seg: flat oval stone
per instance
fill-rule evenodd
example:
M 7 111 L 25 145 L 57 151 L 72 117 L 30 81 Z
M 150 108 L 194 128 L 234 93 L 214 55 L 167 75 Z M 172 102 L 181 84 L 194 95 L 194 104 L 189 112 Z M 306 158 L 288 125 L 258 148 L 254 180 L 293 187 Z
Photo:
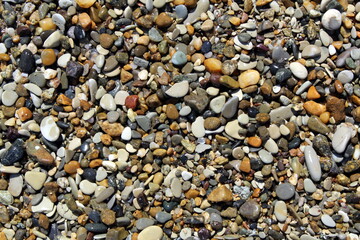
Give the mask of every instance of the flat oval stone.
M 255 220 L 259 217 L 260 213 L 260 206 L 255 200 L 251 199 L 251 200 L 246 201 L 240 208 L 239 210 L 241 215 L 246 218 L 251 220 Z
M 40 125 L 40 129 L 43 136 L 46 140 L 51 141 L 55 141 L 59 138 L 60 134 L 60 130 L 56 123 L 55 122 L 52 116 L 48 116 L 43 119 Z
M 304 150 L 304 153 L 307 167 L 309 171 L 311 177 L 313 181 L 319 181 L 321 178 L 322 171 L 321 170 L 320 161 L 319 157 L 314 149 L 310 146 L 306 146 Z
M 274 213 L 276 217 L 279 222 L 284 222 L 286 219 L 288 214 L 287 209 L 286 203 L 283 201 L 277 201 L 275 204 L 274 209 Z
M 307 77 L 308 73 L 308 72 L 305 66 L 298 62 L 293 62 L 289 65 L 291 72 L 292 72 L 294 76 L 300 79 L 305 79 Z
M 23 176 L 20 174 L 11 174 L 10 176 L 8 190 L 11 195 L 15 197 L 17 197 L 21 194 L 23 186 Z
M 115 111 L 116 109 L 116 104 L 114 99 L 112 95 L 108 94 L 104 94 L 106 95 L 103 95 L 100 101 L 100 106 L 104 109 L 108 111 Z
M 334 220 L 328 215 L 327 214 L 323 214 L 321 217 L 321 219 L 322 223 L 328 227 L 332 227 L 331 228 L 336 226 L 336 224 Z
M 352 133 L 352 129 L 349 127 L 343 125 L 339 125 L 341 126 L 338 126 L 333 136 L 332 142 L 332 146 L 337 153 L 343 153 L 345 150 L 350 139 L 351 139 Z
M 16 92 L 12 90 L 7 90 L 3 91 L 1 98 L 2 99 L 2 103 L 6 106 L 11 106 L 15 103 L 18 98 L 18 96 Z
M 42 188 L 47 176 L 46 173 L 41 172 L 29 171 L 25 173 L 25 177 L 24 178 L 27 183 L 35 190 L 39 190 Z
M 309 45 L 305 47 L 302 52 L 302 57 L 305 58 L 315 58 L 320 56 L 321 52 L 321 51 L 320 47 L 319 47 L 315 45 Z
M 316 191 L 317 189 L 315 185 L 311 179 L 307 178 L 304 181 L 304 188 L 306 192 L 312 193 Z
M 282 183 L 276 187 L 276 193 L 279 198 L 283 200 L 287 200 L 292 198 L 294 196 L 295 192 L 295 187 L 289 183 Z
M 268 164 L 273 162 L 273 158 L 272 154 L 267 151 L 263 149 L 258 152 L 259 156 L 263 163 Z
M 182 189 L 181 183 L 179 179 L 177 178 L 173 178 L 171 182 L 170 187 L 174 197 L 179 198 L 181 197 Z
M 191 130 L 195 137 L 200 138 L 205 136 L 204 119 L 203 117 L 197 117 L 195 121 L 193 122 L 191 126 Z
M 163 235 L 163 231 L 160 227 L 156 226 L 149 226 L 140 232 L 138 236 L 138 240 L 157 240 L 161 239 Z
M 338 10 L 334 9 L 330 9 L 324 13 L 322 17 L 321 22 L 324 27 L 325 28 L 329 30 L 336 30 L 340 28 L 342 21 L 342 16 L 340 12 Z
M 178 98 L 183 97 L 188 93 L 189 87 L 189 82 L 187 81 L 181 81 L 183 82 L 176 83 L 169 88 L 165 93 L 169 96 Z

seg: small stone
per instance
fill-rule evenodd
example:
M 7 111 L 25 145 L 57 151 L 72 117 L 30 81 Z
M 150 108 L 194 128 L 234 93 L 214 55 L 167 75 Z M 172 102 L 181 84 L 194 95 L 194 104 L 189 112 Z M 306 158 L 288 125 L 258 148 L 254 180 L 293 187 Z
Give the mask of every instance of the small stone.
M 294 76 L 300 79 L 304 79 L 308 76 L 308 72 L 304 65 L 298 62 L 293 62 L 289 65 L 291 72 L 292 72 Z
M 205 129 L 210 130 L 214 130 L 220 127 L 221 123 L 221 120 L 219 118 L 215 117 L 210 117 L 205 119 L 204 124 Z
M 66 173 L 70 174 L 74 174 L 76 173 L 78 168 L 80 168 L 80 163 L 77 161 L 71 161 L 69 162 L 64 165 L 64 169 Z
M 208 195 L 207 200 L 213 202 L 228 202 L 233 200 L 232 192 L 226 187 L 224 185 L 220 185 L 222 186 L 218 187 L 215 189 Z
M 105 33 L 101 33 L 103 34 L 100 34 L 99 38 L 100 44 L 102 47 L 107 49 L 112 47 L 114 42 L 114 41 L 113 37 L 109 34 Z
M 156 226 L 149 226 L 140 232 L 137 239 L 140 240 L 157 240 L 161 239 L 163 235 L 163 231 L 160 227 Z
M 277 201 L 275 204 L 274 209 L 274 213 L 276 217 L 279 222 L 284 222 L 286 219 L 288 214 L 287 211 L 287 207 L 285 202 L 283 201 Z
M 303 106 L 304 106 L 305 110 L 310 114 L 314 115 L 319 116 L 326 111 L 326 106 L 322 104 L 318 103 L 314 101 L 308 101 L 306 102 L 305 102 Z
M 307 123 L 309 128 L 313 131 L 323 134 L 326 134 L 330 132 L 330 129 L 317 117 L 313 116 L 309 118 L 308 123 Z
M 35 59 L 33 54 L 30 50 L 26 49 L 21 53 L 20 57 L 19 66 L 22 72 L 30 74 L 31 73 L 35 71 L 36 67 Z
M 248 219 L 253 220 L 259 219 L 258 218 L 260 214 L 260 210 L 261 210 L 260 206 L 255 200 L 251 199 L 252 200 L 248 200 L 240 207 L 239 211 L 241 215 L 242 216 Z
M 159 14 L 155 21 L 156 25 L 161 28 L 169 27 L 172 23 L 172 19 L 169 15 L 164 12 L 163 12 Z
M 52 116 L 47 116 L 49 117 L 46 117 L 41 121 L 40 128 L 43 137 L 49 141 L 55 141 L 59 138 L 60 134 L 60 130 L 56 123 L 55 122 Z
M 182 66 L 183 65 L 187 62 L 187 58 L 185 54 L 181 51 L 177 51 L 172 57 L 172 63 L 178 66 Z
M 178 98 L 184 97 L 187 94 L 189 90 L 189 82 L 187 81 L 184 81 L 176 83 L 173 85 L 165 92 L 168 96 Z
M 106 95 L 103 95 L 100 101 L 100 106 L 104 109 L 108 111 L 114 111 L 116 110 L 116 106 L 115 101 L 112 95 L 108 94 L 104 94 Z
M 323 214 L 321 217 L 321 219 L 322 223 L 328 227 L 331 227 L 332 228 L 336 226 L 336 224 L 334 220 L 328 215 L 327 214 Z
M 342 23 L 342 18 L 341 14 L 338 10 L 334 9 L 329 9 L 324 13 L 322 17 L 321 22 L 324 27 L 325 28 L 329 30 L 335 30 L 339 29 Z
M 258 71 L 256 70 L 248 70 L 242 73 L 241 73 L 238 79 L 240 88 L 245 88 L 252 85 L 256 85 L 259 81 L 260 79 L 260 75 Z
M 78 5 L 82 8 L 89 8 L 97 1 L 95 0 L 76 0 L 77 5 Z
M 304 152 L 306 163 L 308 169 L 311 177 L 313 181 L 319 181 L 321 178 L 321 174 L 322 174 L 321 170 L 320 161 L 319 157 L 313 148 L 314 147 L 308 146 L 306 146 Z
M 171 104 L 168 104 L 166 108 L 166 114 L 169 119 L 175 120 L 179 118 L 179 113 L 175 105 Z
M 319 47 L 315 45 L 309 45 L 305 47 L 302 52 L 302 57 L 305 58 L 315 58 L 320 56 L 321 52 L 321 51 L 320 47 Z
M 304 187 L 305 191 L 310 193 L 314 193 L 317 189 L 315 185 L 312 181 L 311 179 L 307 178 L 304 181 Z
M 41 53 L 41 59 L 44 66 L 49 66 L 55 63 L 56 61 L 56 55 L 53 49 L 44 49 Z
M 29 109 L 25 107 L 20 107 L 22 108 L 19 108 L 16 112 L 19 117 L 19 119 L 23 122 L 28 120 L 32 118 L 32 113 Z
M 27 183 L 35 190 L 40 190 L 45 182 L 47 176 L 46 174 L 42 172 L 29 171 L 25 173 L 25 177 L 24 178 Z
M 344 125 L 339 125 L 341 126 L 338 126 L 333 136 L 332 142 L 332 146 L 337 153 L 343 153 L 345 150 L 349 141 L 351 138 L 352 134 L 352 130 L 351 128 Z
M 290 199 L 294 196 L 295 192 L 295 187 L 289 183 L 282 183 L 276 187 L 276 193 L 278 197 L 282 200 L 286 200 Z
M 35 141 L 28 141 L 26 145 L 26 152 L 28 155 L 28 156 L 32 158 L 41 164 L 46 166 L 50 166 L 53 165 L 54 161 L 54 157 L 39 143 Z
M 84 68 L 80 63 L 72 61 L 70 61 L 67 63 L 66 70 L 66 74 L 68 78 L 78 79 L 83 73 L 84 69 Z
M 209 58 L 204 61 L 204 63 L 206 70 L 210 72 L 211 73 L 221 73 L 222 71 L 222 65 L 221 61 L 220 61 L 217 59 L 213 58 Z
M 17 162 L 23 158 L 25 152 L 24 149 L 24 142 L 21 138 L 17 138 L 14 142 L 1 158 L 1 163 L 6 166 L 10 166 Z

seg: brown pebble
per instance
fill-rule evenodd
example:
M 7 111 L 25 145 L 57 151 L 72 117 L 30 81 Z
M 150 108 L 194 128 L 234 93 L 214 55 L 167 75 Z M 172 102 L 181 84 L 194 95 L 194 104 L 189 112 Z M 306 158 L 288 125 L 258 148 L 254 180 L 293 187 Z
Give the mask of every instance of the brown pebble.
M 41 53 L 41 59 L 44 66 L 49 66 L 55 63 L 56 61 L 56 55 L 53 49 L 44 49 Z
M 168 104 L 166 108 L 166 114 L 169 119 L 175 120 L 179 118 L 179 113 L 175 105 L 171 104 Z
M 66 173 L 70 174 L 74 174 L 76 173 L 78 168 L 80 168 L 80 163 L 77 161 L 72 161 L 68 162 L 68 163 L 64 165 L 64 169 Z

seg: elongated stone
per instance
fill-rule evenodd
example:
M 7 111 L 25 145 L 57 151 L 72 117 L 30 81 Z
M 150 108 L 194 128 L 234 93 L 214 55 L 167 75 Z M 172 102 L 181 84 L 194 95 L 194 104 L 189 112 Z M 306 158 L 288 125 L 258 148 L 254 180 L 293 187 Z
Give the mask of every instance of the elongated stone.
M 332 146 L 337 153 L 342 153 L 344 152 L 349 141 L 351 137 L 352 133 L 352 129 L 349 127 L 342 125 L 340 125 L 336 130 L 333 136 L 332 142 Z
M 287 214 L 287 207 L 285 202 L 283 201 L 277 201 L 275 204 L 274 209 L 274 213 L 275 215 L 278 220 L 278 221 L 283 222 L 286 220 L 288 212 Z
M 319 181 L 321 178 L 322 171 L 321 173 L 320 159 L 315 150 L 310 146 L 306 146 L 304 152 L 306 163 L 308 170 L 313 181 Z

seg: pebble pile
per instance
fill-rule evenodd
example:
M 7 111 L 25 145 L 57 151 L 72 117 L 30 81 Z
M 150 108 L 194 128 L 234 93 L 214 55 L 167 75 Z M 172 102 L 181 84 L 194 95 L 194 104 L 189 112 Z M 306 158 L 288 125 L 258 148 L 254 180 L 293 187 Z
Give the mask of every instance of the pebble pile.
M 360 224 L 360 2 L 353 0 L 74 0 L 1 0 L 0 9 L 0 240 L 27 239 L 89 240 L 94 239 L 119 240 L 139 240 L 274 239 L 309 240 L 324 239 L 359 240 Z

